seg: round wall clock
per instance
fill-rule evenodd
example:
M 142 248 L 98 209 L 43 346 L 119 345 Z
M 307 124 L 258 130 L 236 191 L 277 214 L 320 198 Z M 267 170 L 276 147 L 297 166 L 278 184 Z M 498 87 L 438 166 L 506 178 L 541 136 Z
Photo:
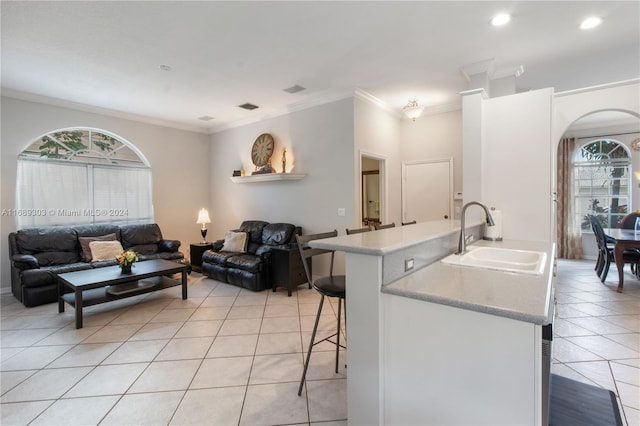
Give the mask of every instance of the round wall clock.
M 635 138 L 631 143 L 631 148 L 635 151 L 640 151 L 640 138 Z
M 252 161 L 256 168 L 264 166 L 268 163 L 272 154 L 274 150 L 274 140 L 272 136 L 268 133 L 264 133 L 257 137 L 252 147 L 251 155 Z

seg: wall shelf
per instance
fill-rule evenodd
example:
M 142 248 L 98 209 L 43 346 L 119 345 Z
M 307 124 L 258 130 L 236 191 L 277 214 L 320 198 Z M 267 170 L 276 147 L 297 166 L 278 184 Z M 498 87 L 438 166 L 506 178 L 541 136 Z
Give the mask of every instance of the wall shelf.
M 235 183 L 250 183 L 255 182 L 278 181 L 282 181 L 299 180 L 305 177 L 307 174 L 281 173 L 272 173 L 268 174 L 263 174 L 243 176 L 233 176 L 229 178 Z

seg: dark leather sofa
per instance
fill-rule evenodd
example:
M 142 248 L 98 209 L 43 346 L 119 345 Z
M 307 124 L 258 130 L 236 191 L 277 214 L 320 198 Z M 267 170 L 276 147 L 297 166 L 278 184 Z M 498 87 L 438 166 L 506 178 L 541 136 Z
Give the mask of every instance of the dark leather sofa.
M 201 266 L 203 274 L 213 279 L 234 285 L 254 291 L 260 291 L 272 287 L 270 280 L 270 271 L 271 259 L 270 252 L 274 247 L 283 246 L 295 242 L 295 234 L 301 234 L 301 228 L 287 223 L 270 223 L 262 221 L 250 220 L 242 223 L 239 229 L 233 231 L 244 232 L 248 234 L 248 243 L 245 253 L 223 251 L 224 240 L 218 240 L 213 243 L 213 249 L 203 253 Z
M 117 225 L 102 224 L 71 227 L 55 227 L 24 229 L 9 234 L 9 251 L 11 263 L 11 281 L 13 293 L 27 308 L 57 301 L 57 274 L 116 265 L 115 259 L 111 260 L 90 262 L 84 258 L 80 242 L 80 237 L 97 237 L 114 234 L 126 250 L 130 249 L 139 253 L 139 260 L 162 259 L 184 261 L 184 254 L 178 251 L 181 242 L 177 240 L 164 240 L 158 224 L 143 224 Z

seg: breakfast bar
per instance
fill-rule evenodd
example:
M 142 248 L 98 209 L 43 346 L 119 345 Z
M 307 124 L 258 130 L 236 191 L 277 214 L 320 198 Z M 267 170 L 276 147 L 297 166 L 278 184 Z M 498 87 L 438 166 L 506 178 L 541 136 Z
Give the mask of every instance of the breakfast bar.
M 543 330 L 553 319 L 553 292 L 554 244 L 531 241 L 481 241 L 485 226 L 479 222 L 466 224 L 466 234 L 471 236 L 470 248 L 484 247 L 511 252 L 525 251 L 540 254 L 541 268 L 532 272 L 503 270 L 498 262 L 489 267 L 449 264 L 441 261 L 456 250 L 460 222 L 444 220 L 315 241 L 312 246 L 345 252 L 348 321 L 347 326 L 349 367 L 347 383 L 348 423 L 357 425 L 396 424 L 542 424 L 546 421 L 545 382 L 548 378 L 548 366 L 544 365 Z

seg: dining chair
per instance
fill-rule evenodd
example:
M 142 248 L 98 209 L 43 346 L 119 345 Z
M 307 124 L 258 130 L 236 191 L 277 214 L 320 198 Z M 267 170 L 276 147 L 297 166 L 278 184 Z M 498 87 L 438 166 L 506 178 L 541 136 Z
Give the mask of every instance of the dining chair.
M 375 226 L 375 230 L 386 229 L 390 228 L 394 228 L 395 227 L 395 223 L 391 222 L 393 223 L 383 225 L 381 224 L 376 224 Z
M 311 248 L 308 243 L 315 240 L 334 237 L 337 236 L 337 230 L 334 231 L 300 236 L 296 234 L 296 238 L 302 261 L 308 281 L 321 296 L 313 329 L 298 391 L 298 396 L 301 395 L 313 347 L 325 341 L 335 344 L 336 348 L 335 373 L 338 373 L 339 353 L 340 348 L 347 349 L 340 343 L 341 327 L 341 314 L 343 305 L 345 310 L 345 323 L 346 321 L 345 287 L 346 279 L 345 275 L 333 275 L 334 256 L 335 252 L 331 250 L 316 248 Z M 338 309 L 336 333 L 333 334 L 321 340 L 315 341 L 317 331 L 325 299 L 325 297 L 331 297 L 338 298 Z M 329 275 L 323 276 L 313 279 L 309 265 L 313 258 L 322 255 L 330 255 Z M 331 340 L 335 337 L 335 341 Z
M 596 271 L 602 283 L 604 283 L 608 274 L 609 269 L 612 262 L 615 263 L 614 248 L 610 245 L 612 241 L 615 243 L 615 239 L 610 238 L 608 239 L 600 222 L 594 215 L 588 215 L 597 243 L 599 253 L 596 265 Z M 640 263 L 640 251 L 633 249 L 628 249 L 623 252 L 623 264 L 630 264 L 632 273 L 635 275 Z
M 621 220 L 620 224 L 620 228 L 625 229 L 635 229 L 635 225 L 637 217 L 638 218 L 640 218 L 640 213 L 633 212 L 624 216 Z
M 370 226 L 366 226 L 366 227 L 351 229 L 345 229 L 347 235 L 349 235 L 367 232 L 371 231 L 371 227 Z

